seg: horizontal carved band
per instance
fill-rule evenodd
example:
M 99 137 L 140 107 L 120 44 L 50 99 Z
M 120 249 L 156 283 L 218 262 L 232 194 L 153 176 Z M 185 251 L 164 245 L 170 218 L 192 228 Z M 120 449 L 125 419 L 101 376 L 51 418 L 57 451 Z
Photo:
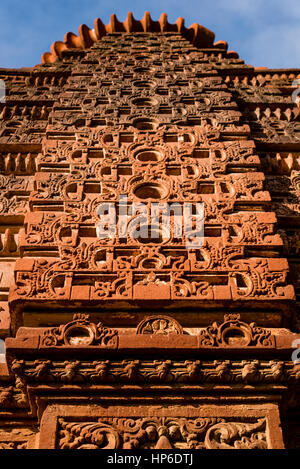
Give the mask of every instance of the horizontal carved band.
M 89 315 L 83 314 L 75 314 L 73 320 L 65 325 L 48 329 L 43 334 L 41 338 L 41 346 L 46 347 L 70 346 L 75 347 L 98 346 L 104 348 L 117 348 L 119 343 L 121 349 L 126 343 L 126 334 L 121 338 L 121 342 L 118 341 L 118 331 L 106 328 L 102 323 L 95 324 L 90 321 Z M 220 347 L 245 347 L 249 346 L 262 347 L 275 347 L 275 338 L 268 329 L 257 327 L 255 323 L 248 324 L 240 320 L 240 314 L 225 314 L 223 323 L 219 324 L 215 322 L 210 326 L 201 330 L 198 335 L 197 342 L 199 348 Z M 166 336 L 174 334 L 179 335 L 184 334 L 183 328 L 174 318 L 164 315 L 153 315 L 146 318 L 138 324 L 136 332 L 141 335 L 147 334 L 159 336 Z M 181 346 L 187 348 L 189 343 L 184 341 Z M 194 348 L 195 345 L 191 342 L 190 346 Z M 181 342 L 176 342 L 178 348 Z M 138 349 L 142 343 L 136 346 Z
M 255 421 L 244 419 L 242 421 L 222 418 L 170 418 L 163 417 L 143 418 L 113 418 L 109 417 L 98 422 L 69 422 L 59 418 L 58 440 L 57 449 L 181 449 L 267 449 L 266 424 L 265 419 L 255 419 Z
M 269 361 L 247 360 L 236 361 L 224 360 L 207 361 L 193 360 L 178 361 L 166 360 L 142 360 L 129 358 L 121 361 L 113 360 L 83 361 L 75 360 L 60 361 L 43 359 L 32 361 L 15 359 L 11 366 L 11 372 L 24 383 L 80 383 L 89 386 L 95 384 L 131 384 L 136 383 L 146 385 L 155 384 L 176 384 L 187 383 L 200 385 L 201 384 L 220 383 L 233 385 L 253 383 L 270 384 L 281 383 L 281 385 L 298 383 L 300 378 L 300 369 L 291 362 L 286 362 L 274 360 Z

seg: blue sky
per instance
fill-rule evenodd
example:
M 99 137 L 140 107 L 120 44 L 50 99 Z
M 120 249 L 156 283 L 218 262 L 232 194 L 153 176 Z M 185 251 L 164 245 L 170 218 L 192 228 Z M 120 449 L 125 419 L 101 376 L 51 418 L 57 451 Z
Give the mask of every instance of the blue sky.
M 40 63 L 41 54 L 50 49 L 50 45 L 56 40 L 63 40 L 64 34 L 69 31 L 78 32 L 78 27 L 82 22 L 93 28 L 94 18 L 99 17 L 107 25 L 111 13 L 115 13 L 120 21 L 124 21 L 128 11 L 132 11 L 135 19 L 141 19 L 146 11 L 150 11 L 152 18 L 156 21 L 162 12 L 168 13 L 169 22 L 173 22 L 180 16 L 184 17 L 186 27 L 197 21 L 215 32 L 216 40 L 227 40 L 230 50 L 236 50 L 246 63 L 256 66 L 265 66 L 273 68 L 300 67 L 300 0 L 147 0 L 105 0 L 11 0 L 0 2 L 0 67 L 28 67 Z

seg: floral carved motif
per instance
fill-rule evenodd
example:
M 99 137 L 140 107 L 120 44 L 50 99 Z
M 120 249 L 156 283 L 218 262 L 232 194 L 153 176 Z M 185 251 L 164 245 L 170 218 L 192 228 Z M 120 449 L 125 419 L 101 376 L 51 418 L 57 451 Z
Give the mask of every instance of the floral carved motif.
M 265 419 L 259 419 L 254 423 L 232 422 L 225 422 L 219 423 L 210 428 L 206 434 L 205 441 L 206 448 L 211 449 L 267 449 L 266 432 L 266 423 Z
M 258 419 L 254 422 L 231 421 L 231 419 L 202 417 L 194 418 L 159 417 L 147 418 L 117 418 L 109 417 L 97 422 L 68 422 L 63 419 L 59 419 L 58 449 L 218 449 L 267 449 L 266 434 L 266 419 Z

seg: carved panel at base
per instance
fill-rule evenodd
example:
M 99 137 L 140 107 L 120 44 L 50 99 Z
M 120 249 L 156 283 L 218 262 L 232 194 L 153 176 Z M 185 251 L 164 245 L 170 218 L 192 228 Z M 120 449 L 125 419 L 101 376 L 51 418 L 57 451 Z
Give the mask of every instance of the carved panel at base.
M 174 405 L 171 399 L 164 399 L 160 406 L 147 404 L 140 398 L 134 398 L 131 406 L 125 404 L 126 398 L 117 398 L 118 403 L 110 405 L 108 397 L 101 397 L 101 406 L 96 404 L 91 406 L 81 405 L 51 405 L 45 410 L 41 425 L 41 443 L 40 448 L 67 449 L 174 449 L 182 450 L 195 449 L 260 449 L 283 448 L 277 405 L 273 404 L 254 405 L 246 400 L 244 404 L 220 405 L 194 404 L 185 400 L 180 404 Z
M 158 418 L 114 418 L 110 417 L 96 422 L 68 422 L 63 419 L 59 419 L 59 433 L 57 449 L 267 449 L 266 426 L 266 419 L 260 419 L 240 421 L 218 418 L 178 418 L 166 417 Z

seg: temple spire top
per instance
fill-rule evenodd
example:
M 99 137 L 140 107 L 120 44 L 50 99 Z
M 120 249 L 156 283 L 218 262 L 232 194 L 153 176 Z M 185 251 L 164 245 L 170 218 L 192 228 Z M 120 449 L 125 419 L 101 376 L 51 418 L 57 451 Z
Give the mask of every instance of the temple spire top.
M 149 12 L 145 12 L 144 17 L 140 20 L 136 20 L 133 16 L 132 12 L 129 12 L 125 21 L 121 22 L 117 19 L 116 15 L 112 14 L 109 22 L 106 26 L 99 17 L 95 19 L 93 30 L 84 24 L 79 26 L 78 36 L 71 32 L 66 33 L 63 41 L 56 41 L 52 44 L 50 52 L 45 52 L 42 56 L 41 63 L 53 63 L 60 59 L 64 50 L 73 49 L 85 49 L 89 48 L 96 42 L 100 40 L 106 35 L 118 32 L 122 33 L 151 32 L 163 33 L 168 32 L 180 33 L 197 48 L 221 48 L 227 50 L 228 46 L 225 41 L 220 41 L 214 43 L 215 34 L 211 31 L 198 23 L 194 23 L 186 29 L 183 18 L 179 17 L 174 24 L 169 23 L 167 17 L 167 13 L 162 13 L 158 21 L 152 20 Z

